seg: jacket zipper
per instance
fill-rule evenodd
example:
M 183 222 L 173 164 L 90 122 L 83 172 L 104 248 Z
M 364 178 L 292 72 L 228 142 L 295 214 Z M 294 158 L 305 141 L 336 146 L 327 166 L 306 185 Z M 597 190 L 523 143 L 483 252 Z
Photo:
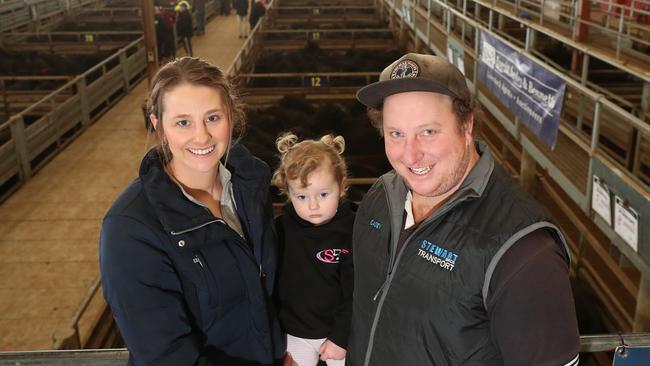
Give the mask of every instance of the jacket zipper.
M 204 227 L 211 224 L 219 222 L 224 225 L 227 229 L 231 231 L 239 237 L 241 236 L 237 233 L 225 223 L 225 221 L 221 219 L 216 219 L 195 226 L 190 228 L 178 231 L 171 231 L 170 234 L 176 236 L 190 232 Z M 242 244 L 240 240 L 237 240 L 237 245 L 239 245 L 249 257 L 252 261 L 258 265 L 259 271 L 259 276 L 264 278 L 265 274 L 261 263 L 257 263 L 257 261 L 254 256 L 251 249 L 247 245 Z M 199 264 L 203 269 L 204 266 L 197 254 L 194 254 L 193 261 L 194 263 Z

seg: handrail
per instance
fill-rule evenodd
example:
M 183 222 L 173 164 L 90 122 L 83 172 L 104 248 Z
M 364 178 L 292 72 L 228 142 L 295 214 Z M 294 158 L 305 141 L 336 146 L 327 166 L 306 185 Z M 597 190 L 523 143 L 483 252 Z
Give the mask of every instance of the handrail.
M 387 28 L 365 29 L 356 29 L 352 28 L 340 29 L 322 29 L 315 28 L 311 29 L 277 29 L 265 30 L 261 31 L 261 34 L 278 34 L 291 33 L 306 33 L 319 32 L 323 34 L 332 33 L 384 33 L 391 32 L 391 30 Z
M 0 366 L 12 366 L 26 364 L 45 364 L 53 366 L 101 366 L 125 366 L 130 355 L 126 348 L 119 349 L 61 350 L 0 352 Z M 628 333 L 624 334 L 608 334 L 580 335 L 580 352 L 585 353 L 612 351 L 618 346 L 635 347 L 645 347 L 650 346 L 650 333 Z
M 650 333 L 629 333 L 625 334 L 609 334 L 587 335 L 580 335 L 580 341 L 581 345 L 580 350 L 582 352 L 593 352 L 610 351 L 619 346 L 637 347 L 641 346 L 645 347 L 650 346 Z
M 560 40 L 563 43 L 573 48 L 591 56 L 598 58 L 615 66 L 648 82 L 650 82 L 650 72 L 642 73 L 625 65 L 614 65 L 608 56 L 595 48 L 575 40 L 570 37 L 565 36 L 531 20 L 523 19 L 510 11 L 498 5 L 496 0 L 470 0 L 484 7 L 490 8 L 500 14 L 516 20 L 525 26 L 550 37 Z M 513 2 L 500 0 L 503 2 L 513 6 Z M 445 5 L 439 3 L 438 5 L 444 7 Z
M 74 337 L 76 343 L 79 347 L 83 347 L 79 330 L 79 322 L 100 286 L 101 284 L 101 276 L 98 274 L 93 281 L 91 285 L 88 289 L 85 295 L 77 309 L 70 323 L 70 327 L 73 331 L 72 337 Z M 67 341 L 63 339 L 61 343 L 65 343 Z
M 264 78 L 287 77 L 317 76 L 340 76 L 344 77 L 365 76 L 379 76 L 380 72 L 370 71 L 368 72 L 306 72 L 284 73 L 243 73 L 238 75 L 239 77 L 246 78 Z

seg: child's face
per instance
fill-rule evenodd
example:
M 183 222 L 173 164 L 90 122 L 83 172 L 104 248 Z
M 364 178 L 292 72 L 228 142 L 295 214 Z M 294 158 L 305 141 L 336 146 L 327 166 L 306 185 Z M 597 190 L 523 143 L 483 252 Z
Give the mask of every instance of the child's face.
M 328 223 L 336 214 L 339 200 L 344 193 L 335 178 L 329 167 L 324 167 L 322 164 L 318 169 L 309 174 L 306 187 L 302 187 L 300 179 L 288 180 L 289 193 L 289 197 L 298 216 L 307 221 L 317 226 Z

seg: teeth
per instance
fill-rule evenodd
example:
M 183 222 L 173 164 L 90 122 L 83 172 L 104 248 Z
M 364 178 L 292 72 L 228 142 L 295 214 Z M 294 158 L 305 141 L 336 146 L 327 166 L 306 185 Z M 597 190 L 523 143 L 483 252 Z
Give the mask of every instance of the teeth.
M 427 167 L 415 168 L 409 168 L 414 174 L 419 175 L 423 175 L 427 173 L 431 170 L 431 166 L 425 166 Z
M 213 145 L 208 148 L 204 149 L 194 149 L 188 148 L 188 150 L 194 154 L 199 155 L 205 155 L 211 153 L 215 148 L 215 146 Z

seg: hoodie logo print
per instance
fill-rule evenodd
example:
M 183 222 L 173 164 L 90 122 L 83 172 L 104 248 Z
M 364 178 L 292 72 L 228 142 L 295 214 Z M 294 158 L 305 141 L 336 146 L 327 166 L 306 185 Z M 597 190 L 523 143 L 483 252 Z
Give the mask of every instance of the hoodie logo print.
M 345 249 L 326 249 L 316 253 L 316 257 L 319 261 L 330 264 L 335 264 L 339 263 L 341 253 L 342 254 L 346 254 L 350 252 Z

